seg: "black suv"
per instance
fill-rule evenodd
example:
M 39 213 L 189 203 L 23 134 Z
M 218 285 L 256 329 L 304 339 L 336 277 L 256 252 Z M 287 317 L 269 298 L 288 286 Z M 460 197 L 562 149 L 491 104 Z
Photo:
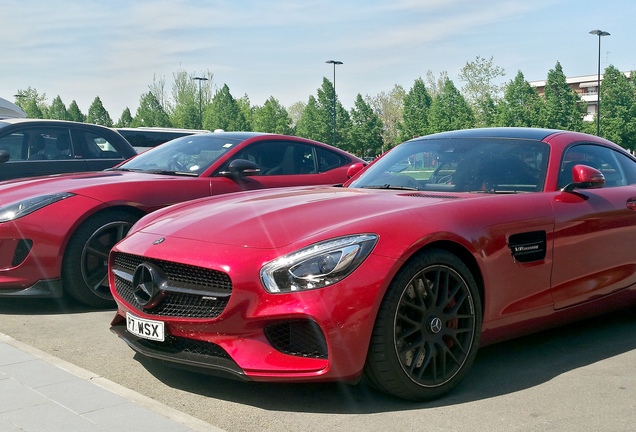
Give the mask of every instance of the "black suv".
M 2 119 L 0 123 L 0 180 L 64 173 L 101 170 L 112 167 L 137 154 L 131 145 L 118 133 L 108 128 L 91 124 L 57 120 L 25 119 Z

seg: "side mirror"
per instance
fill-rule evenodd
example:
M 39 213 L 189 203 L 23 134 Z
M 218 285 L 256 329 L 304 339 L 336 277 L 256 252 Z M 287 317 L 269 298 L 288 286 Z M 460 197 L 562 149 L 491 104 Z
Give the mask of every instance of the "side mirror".
M 364 168 L 365 164 L 363 163 L 357 163 L 350 166 L 347 171 L 347 178 L 351 178 Z
M 565 186 L 562 190 L 565 192 L 571 193 L 576 188 L 587 189 L 602 188 L 605 184 L 605 176 L 598 170 L 586 165 L 576 165 L 572 168 L 573 182 Z
M 255 163 L 251 161 L 243 159 L 236 159 L 229 163 L 228 167 L 229 171 L 223 171 L 218 174 L 229 177 L 241 178 L 241 177 L 258 175 L 260 172 L 260 167 Z
M 0 163 L 4 163 L 8 161 L 10 159 L 10 155 L 8 151 L 4 150 L 0 150 Z

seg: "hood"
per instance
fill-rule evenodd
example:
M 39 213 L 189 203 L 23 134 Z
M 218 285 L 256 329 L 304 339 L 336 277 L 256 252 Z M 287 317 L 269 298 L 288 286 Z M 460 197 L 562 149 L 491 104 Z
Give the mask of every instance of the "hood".
M 105 189 L 116 193 L 118 187 L 124 184 L 145 182 L 170 181 L 186 178 L 137 172 L 111 171 L 98 171 L 93 172 L 64 174 L 11 180 L 0 182 L 0 206 L 9 203 L 36 196 L 64 192 L 69 192 L 94 198 L 101 199 Z
M 178 205 L 148 216 L 140 221 L 134 230 L 166 237 L 175 237 L 236 246 L 259 248 L 279 248 L 308 239 L 312 241 L 322 236 L 328 238 L 355 233 L 377 233 L 378 229 L 403 229 L 404 224 L 417 218 L 413 210 L 428 206 L 464 200 L 462 196 L 448 196 L 398 191 L 351 189 L 334 187 L 320 187 L 309 189 L 283 189 L 242 193 L 204 199 Z

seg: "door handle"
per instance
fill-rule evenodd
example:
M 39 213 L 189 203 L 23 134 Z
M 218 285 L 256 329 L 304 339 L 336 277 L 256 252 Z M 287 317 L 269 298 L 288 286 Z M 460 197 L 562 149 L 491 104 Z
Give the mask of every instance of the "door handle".
M 636 211 L 636 197 L 633 197 L 628 199 L 626 204 L 627 208 L 632 210 Z

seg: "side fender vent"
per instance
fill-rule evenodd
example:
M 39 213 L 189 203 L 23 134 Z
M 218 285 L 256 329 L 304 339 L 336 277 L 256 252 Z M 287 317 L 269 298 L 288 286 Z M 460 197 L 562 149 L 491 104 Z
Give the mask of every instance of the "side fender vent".
M 517 262 L 526 263 L 540 261 L 545 259 L 547 246 L 545 231 L 535 231 L 516 234 L 509 236 L 508 245 L 511 251 L 512 256 Z

